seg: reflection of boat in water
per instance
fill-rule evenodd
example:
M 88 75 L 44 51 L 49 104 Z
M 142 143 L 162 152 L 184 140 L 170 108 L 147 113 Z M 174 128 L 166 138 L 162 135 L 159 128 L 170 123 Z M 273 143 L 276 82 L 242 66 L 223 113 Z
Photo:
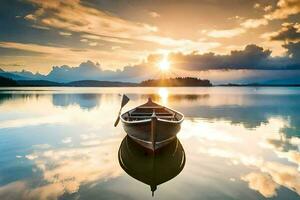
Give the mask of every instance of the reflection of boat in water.
M 172 179 L 180 173 L 184 167 L 186 158 L 184 150 L 180 142 L 177 138 L 167 145 L 160 149 L 154 154 L 150 153 L 149 155 L 144 148 L 135 143 L 130 137 L 126 136 L 123 140 L 120 146 L 118 155 L 119 159 L 119 163 L 126 173 L 138 180 L 150 186 L 151 188 L 152 196 L 157 188 L 157 186 Z
M 159 148 L 169 143 L 176 138 L 176 134 L 179 132 L 181 123 L 184 118 L 183 114 L 166 107 L 160 105 L 155 103 L 149 98 L 147 103 L 144 104 L 126 112 L 120 116 L 124 128 L 127 134 L 134 140 L 141 145 L 145 147 L 154 151 Z

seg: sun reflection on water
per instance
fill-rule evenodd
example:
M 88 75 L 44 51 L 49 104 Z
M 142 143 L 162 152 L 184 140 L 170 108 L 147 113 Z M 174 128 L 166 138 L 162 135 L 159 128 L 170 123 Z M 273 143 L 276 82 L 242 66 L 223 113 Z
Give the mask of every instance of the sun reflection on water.
M 166 105 L 168 102 L 169 93 L 168 89 L 164 88 L 159 88 L 158 92 L 159 98 L 160 96 L 161 103 L 162 103 Z

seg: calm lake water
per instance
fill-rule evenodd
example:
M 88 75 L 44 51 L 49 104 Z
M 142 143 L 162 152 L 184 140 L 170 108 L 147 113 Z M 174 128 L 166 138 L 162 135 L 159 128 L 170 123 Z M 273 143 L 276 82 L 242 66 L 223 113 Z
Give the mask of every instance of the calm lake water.
M 214 87 L 212 88 L 23 88 L 8 88 L 0 90 L 0 199 L 153 199 L 300 199 L 300 88 L 234 88 Z M 185 118 L 176 142 L 163 151 L 155 158 L 142 152 L 127 138 L 120 123 L 117 129 L 113 127 L 120 105 L 121 93 L 126 93 L 132 100 L 124 107 L 123 112 L 145 102 L 150 95 L 157 102 L 184 113 Z M 157 181 L 165 182 L 158 185 L 152 198 L 150 185 L 144 184 Z M 118 162 L 121 156 L 122 162 Z

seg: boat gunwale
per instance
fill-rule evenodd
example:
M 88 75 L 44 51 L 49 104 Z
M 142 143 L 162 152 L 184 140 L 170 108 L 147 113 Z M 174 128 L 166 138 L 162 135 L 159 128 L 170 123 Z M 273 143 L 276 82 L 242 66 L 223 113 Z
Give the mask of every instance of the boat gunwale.
M 151 122 L 151 118 L 142 120 L 132 121 L 125 120 L 122 116 L 125 114 L 130 112 L 131 111 L 135 110 L 137 108 L 142 106 L 143 105 L 139 106 L 138 106 L 121 114 L 120 113 L 120 118 L 123 123 L 132 124 L 138 124 L 142 123 Z M 176 113 L 177 114 L 181 115 L 182 117 L 181 119 L 177 121 L 173 121 L 160 118 L 156 116 L 157 120 L 159 121 L 171 123 L 176 124 L 181 124 L 184 119 L 184 115 L 180 112 L 172 109 L 165 106 L 161 106 L 164 108 L 166 108 Z

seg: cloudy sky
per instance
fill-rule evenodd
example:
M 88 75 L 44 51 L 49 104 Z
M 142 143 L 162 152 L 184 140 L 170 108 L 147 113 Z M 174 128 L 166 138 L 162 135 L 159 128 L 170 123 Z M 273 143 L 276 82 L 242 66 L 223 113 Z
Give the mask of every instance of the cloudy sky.
M 163 1 L 137 0 L 118 0 L 114 1 L 106 0 L 2 0 L 0 4 L 0 68 L 9 71 L 27 70 L 47 74 L 51 71 L 53 66 L 67 65 L 73 67 L 79 66 L 81 62 L 91 61 L 102 70 L 119 70 L 115 73 L 122 73 L 124 69 L 132 68 L 132 71 L 137 70 L 141 73 L 151 70 L 156 71 L 161 60 L 166 59 L 170 62 L 170 74 L 184 76 L 191 75 L 211 79 L 216 82 L 247 80 L 252 81 L 267 77 L 271 80 L 280 78 L 295 79 L 300 76 L 300 0 L 190 0 L 184 1 L 167 0 Z

